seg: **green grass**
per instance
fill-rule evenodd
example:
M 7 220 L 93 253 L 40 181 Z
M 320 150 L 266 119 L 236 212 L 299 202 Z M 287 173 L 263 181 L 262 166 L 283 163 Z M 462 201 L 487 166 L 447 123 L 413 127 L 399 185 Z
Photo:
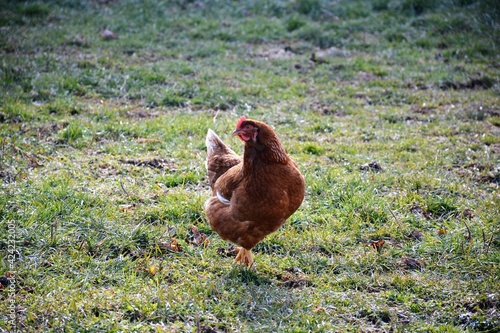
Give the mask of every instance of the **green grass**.
M 3 1 L 0 10 L 0 222 L 0 332 L 56 332 L 494 332 L 500 324 L 500 72 L 499 68 L 500 12 L 495 0 L 393 1 L 254 0 L 241 2 L 216 0 L 196 1 Z M 306 178 L 307 194 L 302 206 L 281 229 L 255 246 L 257 272 L 233 266 L 227 244 L 211 231 L 202 208 L 210 193 L 205 177 L 205 133 L 211 127 L 239 153 L 242 142 L 229 136 L 241 114 L 272 124 Z M 210 239 L 202 247 L 192 242 L 192 225 Z M 15 264 L 10 268 L 9 232 L 15 224 Z M 9 323 L 10 302 L 14 298 L 18 327 Z M 99 34 L 105 27 L 119 35 L 117 39 L 104 40 Z M 5 281 L 10 275 L 16 281 L 13 295 Z

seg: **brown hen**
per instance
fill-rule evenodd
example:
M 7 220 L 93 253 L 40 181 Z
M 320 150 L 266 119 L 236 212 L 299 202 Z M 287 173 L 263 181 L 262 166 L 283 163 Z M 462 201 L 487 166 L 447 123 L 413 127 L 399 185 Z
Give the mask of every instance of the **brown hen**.
M 233 134 L 238 136 L 245 144 L 243 158 L 238 155 L 223 143 L 219 137 L 211 130 L 208 131 L 206 140 L 207 150 L 207 158 L 206 165 L 209 183 L 212 189 L 212 197 L 205 202 L 205 212 L 212 229 L 218 233 L 222 239 L 227 240 L 241 247 L 235 261 L 251 267 L 253 266 L 252 248 L 269 234 L 280 228 L 284 223 L 299 207 L 303 200 L 305 192 L 305 182 L 296 164 L 285 151 L 274 130 L 269 126 L 262 122 L 241 117 Z

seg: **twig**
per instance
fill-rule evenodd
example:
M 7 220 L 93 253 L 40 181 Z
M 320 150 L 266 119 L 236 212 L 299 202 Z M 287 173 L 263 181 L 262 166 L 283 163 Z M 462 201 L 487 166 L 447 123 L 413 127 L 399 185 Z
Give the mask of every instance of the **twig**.
M 468 234 L 463 236 L 468 240 L 469 245 L 467 249 L 467 253 L 470 253 L 472 246 L 472 235 L 469 227 L 465 220 L 463 221 L 467 229 Z M 461 243 L 462 253 L 466 253 L 464 246 L 464 242 L 462 241 Z
M 398 225 L 400 229 L 401 230 L 402 230 L 402 226 L 399 220 L 394 213 L 390 208 L 387 208 L 391 214 L 394 218 Z
M 127 197 L 130 197 L 129 193 L 125 190 L 122 180 L 120 180 L 120 186 L 123 191 Z
M 485 249 L 485 254 L 488 254 L 493 240 L 493 233 L 491 236 L 488 241 L 486 238 L 486 236 L 484 230 L 485 229 L 482 229 L 483 245 L 485 246 L 486 250 Z
M 196 330 L 197 333 L 201 333 L 202 331 L 201 327 L 201 323 L 200 318 L 198 312 L 195 316 Z
M 485 254 L 489 254 L 488 253 L 490 249 L 490 247 L 493 241 L 493 234 L 492 234 L 489 241 L 488 242 L 486 249 Z
M 470 243 L 472 240 L 472 235 L 469 227 L 465 220 L 463 221 L 467 229 L 468 233 L 468 235 L 466 237 Z
M 0 155 L 3 156 L 4 154 L 6 144 L 6 140 L 4 139 L 2 139 L 2 140 L 1 154 Z
M 12 149 L 16 151 L 22 155 L 24 159 L 25 158 L 27 158 L 30 156 L 26 153 L 20 148 L 12 144 L 10 144 Z
M 120 92 L 123 92 L 127 83 L 128 78 L 128 74 L 127 77 L 126 75 L 123 83 L 121 87 L 120 88 Z

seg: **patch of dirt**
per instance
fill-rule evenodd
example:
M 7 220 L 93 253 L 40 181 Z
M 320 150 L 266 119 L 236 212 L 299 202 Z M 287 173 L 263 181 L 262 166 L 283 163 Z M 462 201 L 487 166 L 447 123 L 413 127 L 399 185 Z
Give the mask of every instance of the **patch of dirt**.
M 254 57 L 263 58 L 270 60 L 289 59 L 296 57 L 296 54 L 288 47 L 283 48 L 277 47 L 272 47 L 272 48 L 264 50 L 260 50 L 255 53 L 254 52 Z
M 433 107 L 427 107 L 427 105 L 425 103 L 421 105 L 417 104 L 412 104 L 410 107 L 410 111 L 415 113 L 427 115 L 433 112 L 436 109 Z
M 324 246 L 320 245 L 321 246 L 311 246 L 307 247 L 307 251 L 316 252 L 317 252 L 325 256 L 330 257 L 334 255 L 342 255 L 342 253 L 340 251 L 333 249 L 328 248 Z
M 123 315 L 123 317 L 133 322 L 140 321 L 143 317 L 144 316 L 142 312 L 138 310 L 127 310 Z
M 417 90 L 426 90 L 431 88 L 432 87 L 424 83 L 420 82 L 410 82 L 408 83 L 407 84 L 407 88 Z
M 500 154 L 500 144 L 494 144 L 490 145 L 490 148 L 494 154 Z
M 408 270 L 421 270 L 424 268 L 424 264 L 423 260 L 415 258 L 402 258 L 400 264 L 401 267 Z
M 150 167 L 156 169 L 165 170 L 163 169 L 173 170 L 176 168 L 176 164 L 174 160 L 166 158 L 152 158 L 154 159 L 145 160 L 141 160 L 133 159 L 125 160 L 123 159 L 119 160 L 121 163 L 134 165 L 137 166 L 143 166 Z
M 471 163 L 466 165 L 462 165 L 458 164 L 454 165 L 456 169 L 457 174 L 464 177 L 471 177 L 477 181 L 482 183 L 496 185 L 500 185 L 500 165 L 493 165 L 487 166 L 480 163 Z M 500 145 L 497 145 L 496 148 L 497 149 L 496 153 L 500 153 Z
M 357 74 L 357 76 L 359 80 L 365 82 L 369 82 L 374 80 L 378 78 L 379 76 L 373 73 L 369 72 L 362 71 L 358 71 Z
M 390 323 L 391 319 L 389 313 L 384 311 L 374 312 L 371 310 L 366 309 L 362 309 L 362 310 L 358 312 L 356 316 L 359 318 L 363 318 L 369 322 L 375 325 L 381 325 L 381 323 Z M 377 332 L 379 331 L 374 331 Z
M 488 295 L 480 297 L 480 299 L 478 300 L 471 300 L 466 303 L 465 302 L 465 306 L 469 311 L 473 312 L 477 312 L 478 309 L 484 310 L 495 309 L 500 310 L 500 300 L 497 295 L 498 294 L 488 294 Z
M 458 90 L 480 90 L 484 89 L 485 90 L 490 88 L 496 83 L 492 78 L 485 76 L 477 78 L 470 78 L 465 82 L 444 81 L 440 86 L 440 90 L 451 90 L 449 89 Z
M 278 276 L 278 279 L 282 282 L 285 287 L 293 289 L 298 288 L 303 288 L 308 287 L 313 285 L 312 283 L 306 275 L 302 270 L 296 267 L 290 267 L 286 268 L 284 273 Z
M 313 110 L 322 115 L 341 117 L 344 117 L 348 115 L 342 110 L 337 109 L 333 107 L 333 106 L 326 103 L 316 102 L 309 104 L 308 106 L 307 104 L 307 108 Z
M 219 333 L 224 332 L 207 326 L 201 326 L 199 327 L 198 328 L 198 332 L 205 333 Z
M 413 240 L 417 240 L 420 241 L 424 238 L 423 233 L 418 230 L 413 230 L 407 237 Z
M 364 100 L 367 105 L 373 105 L 372 100 L 368 94 L 361 92 L 357 92 L 351 96 L 353 97 L 360 100 Z
M 484 183 L 491 184 L 500 185 L 500 172 L 495 172 L 497 173 L 492 173 L 479 177 L 479 181 Z
M 18 124 L 23 122 L 23 119 L 20 117 L 15 115 L 7 114 L 0 112 L 0 123 L 7 123 L 14 124 Z
M 155 118 L 159 116 L 161 112 L 157 111 L 150 110 L 138 108 L 137 109 L 129 110 L 125 115 L 126 118 L 137 118 L 141 119 L 146 118 Z
M 418 203 L 416 202 L 414 202 L 412 208 L 411 206 L 410 211 L 414 214 L 419 214 L 423 216 L 428 220 L 432 218 L 431 214 L 426 211 L 420 207 Z
M 314 52 L 311 53 L 310 61 L 317 64 L 326 63 L 328 63 L 331 58 L 338 57 L 347 57 L 352 53 L 348 51 L 336 47 L 331 47 L 327 49 L 318 50 Z
M 48 138 L 50 137 L 61 130 L 67 127 L 70 124 L 66 121 L 61 121 L 63 122 L 51 122 L 44 124 L 41 126 L 36 128 L 37 136 L 39 140 L 43 140 Z
M 489 116 L 495 117 L 496 116 L 500 116 L 500 110 L 498 106 L 494 105 L 485 105 L 481 103 L 476 103 L 452 105 L 449 105 L 445 111 L 454 111 L 462 118 L 466 120 L 483 121 L 487 120 Z

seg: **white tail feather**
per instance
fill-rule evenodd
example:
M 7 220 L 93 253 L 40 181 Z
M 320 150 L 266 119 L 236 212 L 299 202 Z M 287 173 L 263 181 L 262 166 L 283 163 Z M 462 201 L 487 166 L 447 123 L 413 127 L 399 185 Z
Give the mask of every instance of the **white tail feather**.
M 223 144 L 219 137 L 210 129 L 208 129 L 206 140 L 207 151 L 208 155 L 210 155 L 215 151 L 220 151 L 221 149 L 221 143 L 223 146 Z

